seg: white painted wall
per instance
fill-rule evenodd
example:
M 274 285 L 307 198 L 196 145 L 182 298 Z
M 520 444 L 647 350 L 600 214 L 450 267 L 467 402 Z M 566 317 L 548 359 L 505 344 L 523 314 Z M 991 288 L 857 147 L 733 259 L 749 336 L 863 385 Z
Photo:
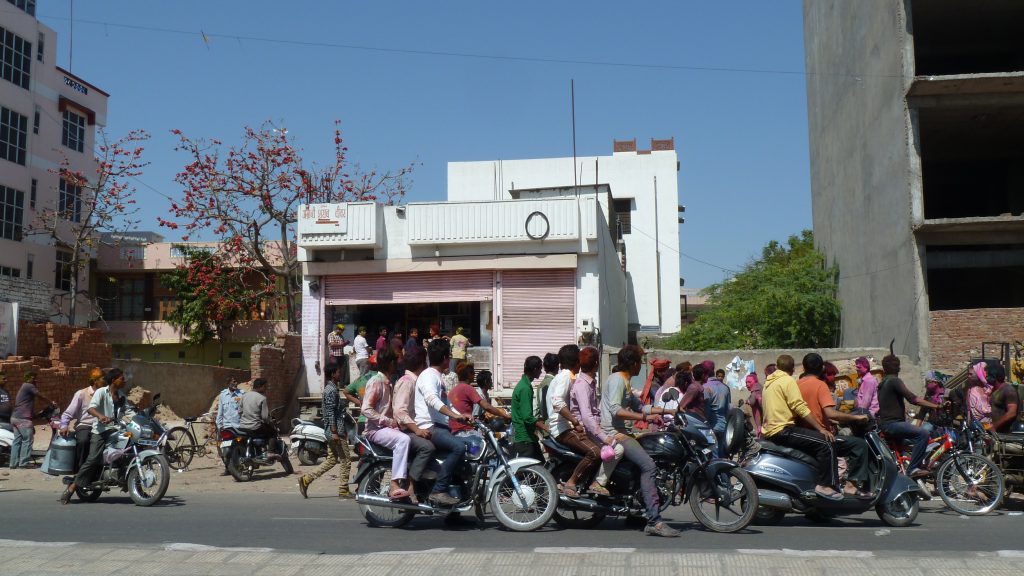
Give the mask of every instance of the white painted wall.
M 577 158 L 576 171 L 581 185 L 608 184 L 615 199 L 633 198 L 635 202 L 635 210 L 632 216 L 632 233 L 624 237 L 627 255 L 628 288 L 627 293 L 628 322 L 666 333 L 677 332 L 680 328 L 680 310 L 678 294 L 680 273 L 679 252 L 677 155 L 673 149 L 642 154 L 623 152 L 608 156 Z M 540 159 L 468 162 L 449 162 L 448 167 L 448 201 L 459 201 L 499 199 L 511 198 L 509 190 L 569 186 L 574 184 L 573 158 Z

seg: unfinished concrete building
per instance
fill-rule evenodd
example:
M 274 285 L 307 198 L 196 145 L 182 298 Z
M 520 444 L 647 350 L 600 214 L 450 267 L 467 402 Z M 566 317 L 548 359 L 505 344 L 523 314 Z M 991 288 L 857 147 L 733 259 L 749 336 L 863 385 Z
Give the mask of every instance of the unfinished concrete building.
M 842 340 L 843 346 L 886 346 L 893 337 L 898 351 L 920 359 L 922 366 L 952 370 L 980 351 L 981 341 L 1024 339 L 1024 74 L 1024 2 L 1017 0 L 804 0 L 804 16 L 814 229 L 819 246 L 840 269 L 840 295 L 843 306 Z

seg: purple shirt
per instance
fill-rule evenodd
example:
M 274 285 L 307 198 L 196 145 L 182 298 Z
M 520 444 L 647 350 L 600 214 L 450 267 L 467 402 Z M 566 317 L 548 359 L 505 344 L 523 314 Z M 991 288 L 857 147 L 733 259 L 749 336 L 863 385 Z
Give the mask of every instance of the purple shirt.
M 867 373 L 862 377 L 855 404 L 856 408 L 860 408 L 867 409 L 873 415 L 877 414 L 879 409 L 878 390 L 878 381 L 871 373 Z
M 35 400 L 38 394 L 38 390 L 36 386 L 30 382 L 23 383 L 16 396 L 12 419 L 31 421 L 33 418 L 33 412 Z
M 586 373 L 580 372 L 570 388 L 569 397 L 569 405 L 571 414 L 582 423 L 589 434 L 605 443 L 607 435 L 601 427 L 599 406 L 596 399 L 596 386 L 593 378 Z

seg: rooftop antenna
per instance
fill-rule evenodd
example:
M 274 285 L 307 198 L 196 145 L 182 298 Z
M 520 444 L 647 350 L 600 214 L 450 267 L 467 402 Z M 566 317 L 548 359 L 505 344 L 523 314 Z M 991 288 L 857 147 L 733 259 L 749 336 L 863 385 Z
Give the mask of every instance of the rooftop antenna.
M 574 191 L 577 198 L 579 194 L 578 185 L 578 178 L 576 166 L 577 161 L 576 144 L 576 132 L 575 111 L 574 88 L 574 79 L 571 79 L 571 104 L 572 126 L 573 165 L 574 181 Z

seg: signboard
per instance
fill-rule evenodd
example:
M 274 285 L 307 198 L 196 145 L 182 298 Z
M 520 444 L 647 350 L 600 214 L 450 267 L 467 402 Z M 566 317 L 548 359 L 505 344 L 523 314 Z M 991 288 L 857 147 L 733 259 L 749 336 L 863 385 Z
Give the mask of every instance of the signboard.
M 320 234 L 347 234 L 348 204 L 311 204 L 299 206 L 298 231 L 299 235 Z
M 0 302 L 0 359 L 4 359 L 10 355 L 16 355 L 17 351 L 18 329 L 18 303 Z

